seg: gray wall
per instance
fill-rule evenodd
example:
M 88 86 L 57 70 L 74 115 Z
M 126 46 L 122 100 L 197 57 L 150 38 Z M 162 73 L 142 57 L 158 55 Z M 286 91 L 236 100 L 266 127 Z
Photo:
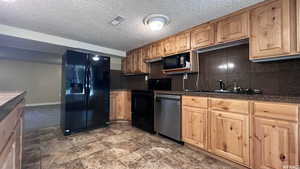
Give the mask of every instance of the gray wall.
M 29 61 L 16 60 L 0 59 L 0 91 L 21 90 L 27 91 L 26 102 L 27 105 L 37 104 L 58 103 L 60 102 L 61 76 L 61 65 L 57 64 L 52 64 L 44 63 Z M 111 67 L 114 71 L 111 72 L 120 72 L 121 64 L 121 58 L 111 57 Z M 117 82 L 119 81 L 117 76 L 113 73 L 112 74 L 112 81 Z
M 26 104 L 38 104 L 49 103 L 60 102 L 60 96 L 61 74 L 61 66 L 54 64 L 46 64 L 42 63 L 32 62 L 13 60 L 8 60 L 0 59 L 0 90 L 6 91 L 9 90 L 26 90 L 27 92 L 26 100 Z

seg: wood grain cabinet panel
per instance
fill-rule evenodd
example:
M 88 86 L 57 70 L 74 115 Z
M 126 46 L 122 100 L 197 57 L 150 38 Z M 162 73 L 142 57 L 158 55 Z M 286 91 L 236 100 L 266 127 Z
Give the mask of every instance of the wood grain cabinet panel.
M 183 96 L 182 99 L 182 105 L 185 106 L 195 107 L 204 108 L 208 108 L 208 98 L 204 97 L 190 96 Z
M 111 91 L 110 94 L 110 121 L 123 120 L 130 121 L 131 119 L 131 92 L 129 91 Z
M 256 8 L 252 10 L 250 14 L 251 18 L 251 27 L 250 50 L 250 59 L 267 58 L 276 56 L 281 55 L 287 55 L 291 53 L 293 40 L 292 39 L 294 35 L 292 35 L 292 19 L 291 21 L 292 13 L 292 8 L 295 8 L 295 4 L 292 4 L 293 0 L 277 0 L 275 1 L 271 1 L 267 4 Z
M 246 115 L 237 114 L 218 111 L 211 111 L 211 140 L 212 152 L 227 159 L 249 166 L 250 158 L 250 153 L 249 155 L 250 150 L 249 143 L 250 145 L 249 130 L 249 117 Z
M 278 120 L 274 120 L 255 117 L 254 120 L 254 141 L 253 147 L 254 145 L 253 165 L 255 169 L 281 169 L 288 166 L 292 166 L 299 165 L 299 155 L 298 157 L 299 149 L 299 143 L 297 138 L 298 134 L 298 125 L 295 123 L 291 123 L 283 121 Z
M 222 20 L 218 22 L 217 23 L 217 42 L 220 43 L 226 42 L 243 39 L 249 37 L 249 12 L 245 12 L 243 13 L 231 16 Z
M 178 53 L 186 51 L 190 49 L 191 48 L 190 41 L 190 32 L 184 32 L 182 33 L 181 33 L 177 35 L 176 36 L 176 52 Z
M 205 25 L 201 25 L 195 28 L 191 31 L 191 47 L 194 48 L 192 49 L 205 47 L 216 44 L 215 43 L 215 29 L 214 24 L 203 24 Z
M 214 110 L 230 112 L 240 113 L 245 114 L 249 114 L 249 102 L 247 101 L 242 100 L 224 99 L 217 99 L 213 98 L 215 99 L 211 99 L 211 109 Z
M 175 54 L 176 52 L 176 36 L 171 36 L 164 40 L 164 53 L 167 57 L 167 55 Z
M 206 149 L 207 141 L 207 110 L 205 109 L 196 108 L 184 106 L 182 109 L 182 133 L 183 141 L 203 149 Z

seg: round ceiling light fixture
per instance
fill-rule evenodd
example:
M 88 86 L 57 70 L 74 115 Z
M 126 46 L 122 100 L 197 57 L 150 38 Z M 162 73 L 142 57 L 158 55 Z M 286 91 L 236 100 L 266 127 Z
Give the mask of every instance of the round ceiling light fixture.
M 152 31 L 157 31 L 161 30 L 164 26 L 170 23 L 170 21 L 169 17 L 166 16 L 161 14 L 152 14 L 144 18 L 143 23 L 148 26 L 149 26 Z

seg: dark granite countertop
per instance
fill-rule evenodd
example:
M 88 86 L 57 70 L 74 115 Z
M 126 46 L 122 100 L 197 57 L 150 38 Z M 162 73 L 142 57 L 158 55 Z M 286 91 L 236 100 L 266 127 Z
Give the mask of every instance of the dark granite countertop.
M 208 97 L 219 98 L 238 99 L 246 100 L 261 101 L 279 102 L 288 103 L 293 103 L 300 104 L 300 97 L 282 96 L 269 95 L 257 94 L 244 94 L 224 93 L 206 92 L 202 92 L 184 91 L 155 91 L 156 94 L 175 94 L 179 95 L 196 96 Z
M 1 90 L 0 95 L 0 121 L 2 121 L 16 106 L 18 104 L 23 100 L 26 92 L 22 91 L 8 92 L 2 92 Z

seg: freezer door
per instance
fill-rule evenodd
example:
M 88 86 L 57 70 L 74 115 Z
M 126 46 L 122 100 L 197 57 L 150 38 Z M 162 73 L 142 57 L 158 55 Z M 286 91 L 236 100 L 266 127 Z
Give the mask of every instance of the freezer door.
M 110 81 L 110 58 L 108 57 L 99 57 L 99 60 L 95 59 L 95 60 L 91 58 L 95 56 L 91 56 L 93 55 L 89 56 L 89 61 L 90 61 L 88 69 L 88 97 L 87 124 L 87 128 L 94 128 L 106 126 L 109 121 L 109 103 Z
M 78 131 L 86 128 L 86 90 L 85 92 L 86 73 L 87 55 L 82 53 L 72 51 L 68 51 L 64 56 L 65 62 L 64 60 L 65 66 L 64 70 L 65 72 L 65 77 L 64 81 L 65 85 L 64 93 L 65 97 L 65 118 L 64 125 L 65 130 L 64 132 L 66 135 L 72 132 Z

